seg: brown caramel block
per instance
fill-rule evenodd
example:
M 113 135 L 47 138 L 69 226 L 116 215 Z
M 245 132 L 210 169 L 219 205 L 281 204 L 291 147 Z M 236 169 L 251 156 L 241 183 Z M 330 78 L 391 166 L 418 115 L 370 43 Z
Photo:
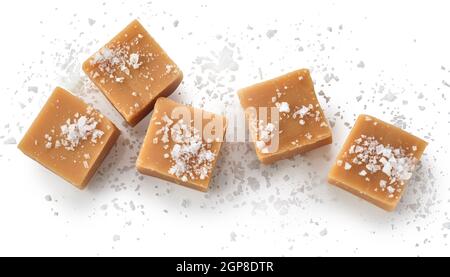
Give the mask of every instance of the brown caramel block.
M 77 97 L 62 88 L 56 88 L 24 136 L 18 146 L 21 151 L 53 172 L 82 190 L 94 174 L 119 136 L 120 132 L 112 122 Z
M 174 92 L 182 80 L 183 76 L 182 72 L 137 20 L 135 20 L 83 64 L 83 70 L 130 125 L 134 126 L 151 111 L 157 98 L 163 96 L 167 96 Z
M 315 94 L 313 83 L 308 69 L 301 69 L 267 81 L 242 89 L 238 93 L 240 101 L 250 125 L 249 129 L 255 144 L 257 156 L 262 163 L 267 164 L 291 157 L 297 154 L 309 151 L 332 142 L 332 134 L 326 119 Z M 279 116 L 275 117 L 270 110 L 266 111 L 267 117 L 260 113 L 266 106 L 278 112 Z M 256 108 L 256 113 L 252 112 L 252 107 Z M 278 132 L 278 140 L 275 139 Z
M 226 121 L 224 117 L 180 104 L 166 98 L 158 98 L 143 144 L 136 162 L 136 166 L 139 172 L 202 191 L 207 191 L 226 130 Z
M 360 115 L 336 159 L 336 163 L 331 169 L 328 176 L 329 182 L 350 192 L 388 211 L 395 209 L 406 187 L 407 182 L 410 178 L 427 145 L 425 141 L 406 132 L 399 128 L 368 115 Z

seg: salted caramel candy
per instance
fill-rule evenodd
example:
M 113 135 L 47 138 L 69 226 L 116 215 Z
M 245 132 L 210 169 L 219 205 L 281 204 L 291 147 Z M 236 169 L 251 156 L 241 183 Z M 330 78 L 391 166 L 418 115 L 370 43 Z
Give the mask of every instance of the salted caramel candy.
M 166 53 L 137 20 L 135 20 L 83 64 L 83 70 L 129 124 L 134 126 L 151 111 L 157 98 L 163 96 L 167 96 L 174 92 L 182 80 L 183 76 L 182 72 Z
M 315 93 L 312 79 L 308 69 L 300 69 L 267 81 L 262 82 L 240 90 L 238 94 L 241 104 L 244 109 L 249 125 L 249 130 L 255 145 L 257 156 L 262 163 L 269 164 L 316 148 L 332 142 L 332 133 Z
M 25 154 L 53 172 L 82 190 L 94 174 L 118 138 L 120 132 L 112 122 L 80 99 L 64 89 L 58 87 L 53 92 L 17 147 Z
M 143 144 L 136 162 L 136 166 L 139 172 L 202 191 L 207 191 L 226 130 L 226 121 L 224 117 L 180 104 L 166 98 L 158 98 Z
M 412 176 L 413 172 L 427 145 L 425 141 L 399 128 L 368 115 L 360 115 L 356 121 L 334 164 L 328 176 L 329 182 L 350 192 L 388 211 L 395 209 L 406 187 L 407 182 Z

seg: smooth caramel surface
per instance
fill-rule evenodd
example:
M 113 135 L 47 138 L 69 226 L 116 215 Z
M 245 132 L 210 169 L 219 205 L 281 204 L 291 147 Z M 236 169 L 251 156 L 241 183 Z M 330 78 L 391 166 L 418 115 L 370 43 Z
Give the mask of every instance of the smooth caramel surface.
M 171 95 L 182 81 L 183 75 L 181 71 L 166 53 L 137 20 L 135 20 L 83 64 L 83 70 L 130 125 L 134 126 L 153 109 L 154 103 L 158 97 Z
M 356 121 L 334 164 L 329 173 L 328 178 L 329 182 L 342 188 L 386 210 L 391 211 L 395 209 L 418 162 L 427 146 L 427 142 L 399 128 L 368 115 L 360 115 Z
M 158 98 L 149 126 L 136 163 L 137 168 L 139 172 L 202 191 L 207 191 L 211 179 L 213 170 L 215 166 L 226 130 L 226 121 L 224 117 L 180 104 L 166 98 Z M 189 118 L 177 116 L 177 112 L 187 114 Z
M 17 147 L 22 151 L 22 152 L 80 189 L 84 188 L 99 166 L 119 136 L 120 132 L 112 122 L 77 97 L 62 88 L 56 88 L 51 95 Z
M 267 164 L 302 153 L 332 142 L 332 134 L 330 128 L 318 101 L 314 89 L 313 83 L 308 69 L 301 69 L 261 83 L 239 90 L 238 94 L 242 107 L 246 110 L 246 114 L 250 127 L 250 132 L 255 142 L 255 147 L 257 155 L 260 161 Z M 279 137 L 278 144 L 278 148 L 273 151 L 266 150 L 265 143 L 270 144 L 266 139 L 260 139 L 262 126 L 266 126 L 272 121 L 277 123 L 274 132 L 278 132 Z M 267 120 L 262 120 L 258 111 L 255 116 L 248 112 L 249 107 L 254 107 L 258 110 L 262 107 L 276 108 L 279 112 L 279 120 L 271 117 L 271 112 L 267 112 Z

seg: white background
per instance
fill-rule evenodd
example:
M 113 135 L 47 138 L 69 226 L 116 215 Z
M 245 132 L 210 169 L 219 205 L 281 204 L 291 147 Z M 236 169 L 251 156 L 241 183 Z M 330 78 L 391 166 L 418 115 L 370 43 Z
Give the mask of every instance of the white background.
M 0 91 L 0 255 L 196 255 L 258 256 L 335 255 L 449 255 L 450 214 L 449 167 L 450 76 L 449 1 L 207 1 L 5 1 L 0 10 L 1 44 Z M 185 73 L 184 82 L 170 98 L 224 114 L 238 105 L 235 93 L 238 88 L 299 68 L 310 67 L 322 107 L 333 126 L 334 144 L 271 166 L 260 166 L 250 144 L 225 144 L 210 191 L 205 194 L 138 174 L 134 168 L 134 162 L 149 120 L 149 116 L 134 128 L 127 127 L 119 115 L 98 91 L 91 87 L 80 69 L 80 63 L 137 17 Z M 16 145 L 56 85 L 63 86 L 93 104 L 116 123 L 122 131 L 122 136 L 85 191 L 79 191 L 22 154 Z M 367 113 L 402 127 L 429 142 L 422 164 L 395 212 L 388 213 L 326 183 L 326 176 L 334 158 L 359 113 Z

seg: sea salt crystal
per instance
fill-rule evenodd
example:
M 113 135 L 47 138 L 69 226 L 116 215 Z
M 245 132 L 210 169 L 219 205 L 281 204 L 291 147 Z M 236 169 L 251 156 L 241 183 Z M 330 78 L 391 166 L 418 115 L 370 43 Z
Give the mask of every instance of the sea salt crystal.
M 63 145 L 65 149 L 70 151 L 74 151 L 81 141 L 86 140 L 90 137 L 90 141 L 93 143 L 97 143 L 97 140 L 105 134 L 102 130 L 96 129 L 98 122 L 92 117 L 88 117 L 84 115 L 71 120 L 72 119 L 67 119 L 66 123 L 60 126 L 60 138 L 55 146 L 57 148 Z
M 348 152 L 350 153 L 348 154 L 351 154 L 355 153 L 355 145 L 351 145 Z
M 391 194 L 395 192 L 395 191 L 394 187 L 390 186 L 387 186 L 386 188 L 389 194 L 390 193 Z
M 257 142 L 255 143 L 257 148 L 260 150 L 263 149 L 266 145 L 267 144 L 263 141 L 261 140 L 257 140 L 259 141 L 255 141 Z
M 311 105 L 307 107 L 303 105 L 301 108 L 296 111 L 293 115 L 294 119 L 295 118 L 297 114 L 298 116 L 299 114 L 300 118 L 304 118 L 310 111 L 312 107 L 312 105 Z
M 344 169 L 346 170 L 350 170 L 352 167 L 352 165 L 350 163 L 346 162 L 345 161 Z
M 282 102 L 280 103 L 276 103 L 279 105 L 277 105 L 279 112 L 285 113 L 289 113 L 290 111 L 289 104 L 286 102 Z
M 168 135 L 169 131 L 172 138 L 175 143 L 170 151 L 170 155 L 166 153 L 162 156 L 165 158 L 170 158 L 173 163 L 171 167 L 169 168 L 168 173 L 179 177 L 183 182 L 187 182 L 188 178 L 204 180 L 208 175 L 212 167 L 213 162 L 216 156 L 211 150 L 207 149 L 207 144 L 202 141 L 199 130 L 191 126 L 186 124 L 181 119 L 172 125 L 173 121 L 166 116 L 162 119 L 167 123 L 162 129 L 166 131 L 162 134 L 161 142 L 165 140 L 164 135 Z
M 362 146 L 358 145 L 354 148 L 354 153 L 360 153 L 364 151 L 364 148 Z
M 168 65 L 170 64 L 166 65 L 166 74 L 168 74 L 173 70 L 174 66 L 172 65 Z
M 128 62 L 130 66 L 134 69 L 138 69 L 142 63 L 139 63 L 139 54 L 135 53 L 131 53 L 133 54 L 130 54 L 129 62 Z
M 274 132 L 276 128 L 274 124 L 272 123 L 263 124 L 265 122 L 261 121 L 260 120 L 258 128 L 259 130 L 259 140 L 260 140 L 267 143 L 268 142 L 271 140 L 274 135 Z
M 391 172 L 392 168 L 391 164 L 388 162 L 386 162 L 383 167 L 382 170 L 382 172 L 389 176 L 391 176 Z

